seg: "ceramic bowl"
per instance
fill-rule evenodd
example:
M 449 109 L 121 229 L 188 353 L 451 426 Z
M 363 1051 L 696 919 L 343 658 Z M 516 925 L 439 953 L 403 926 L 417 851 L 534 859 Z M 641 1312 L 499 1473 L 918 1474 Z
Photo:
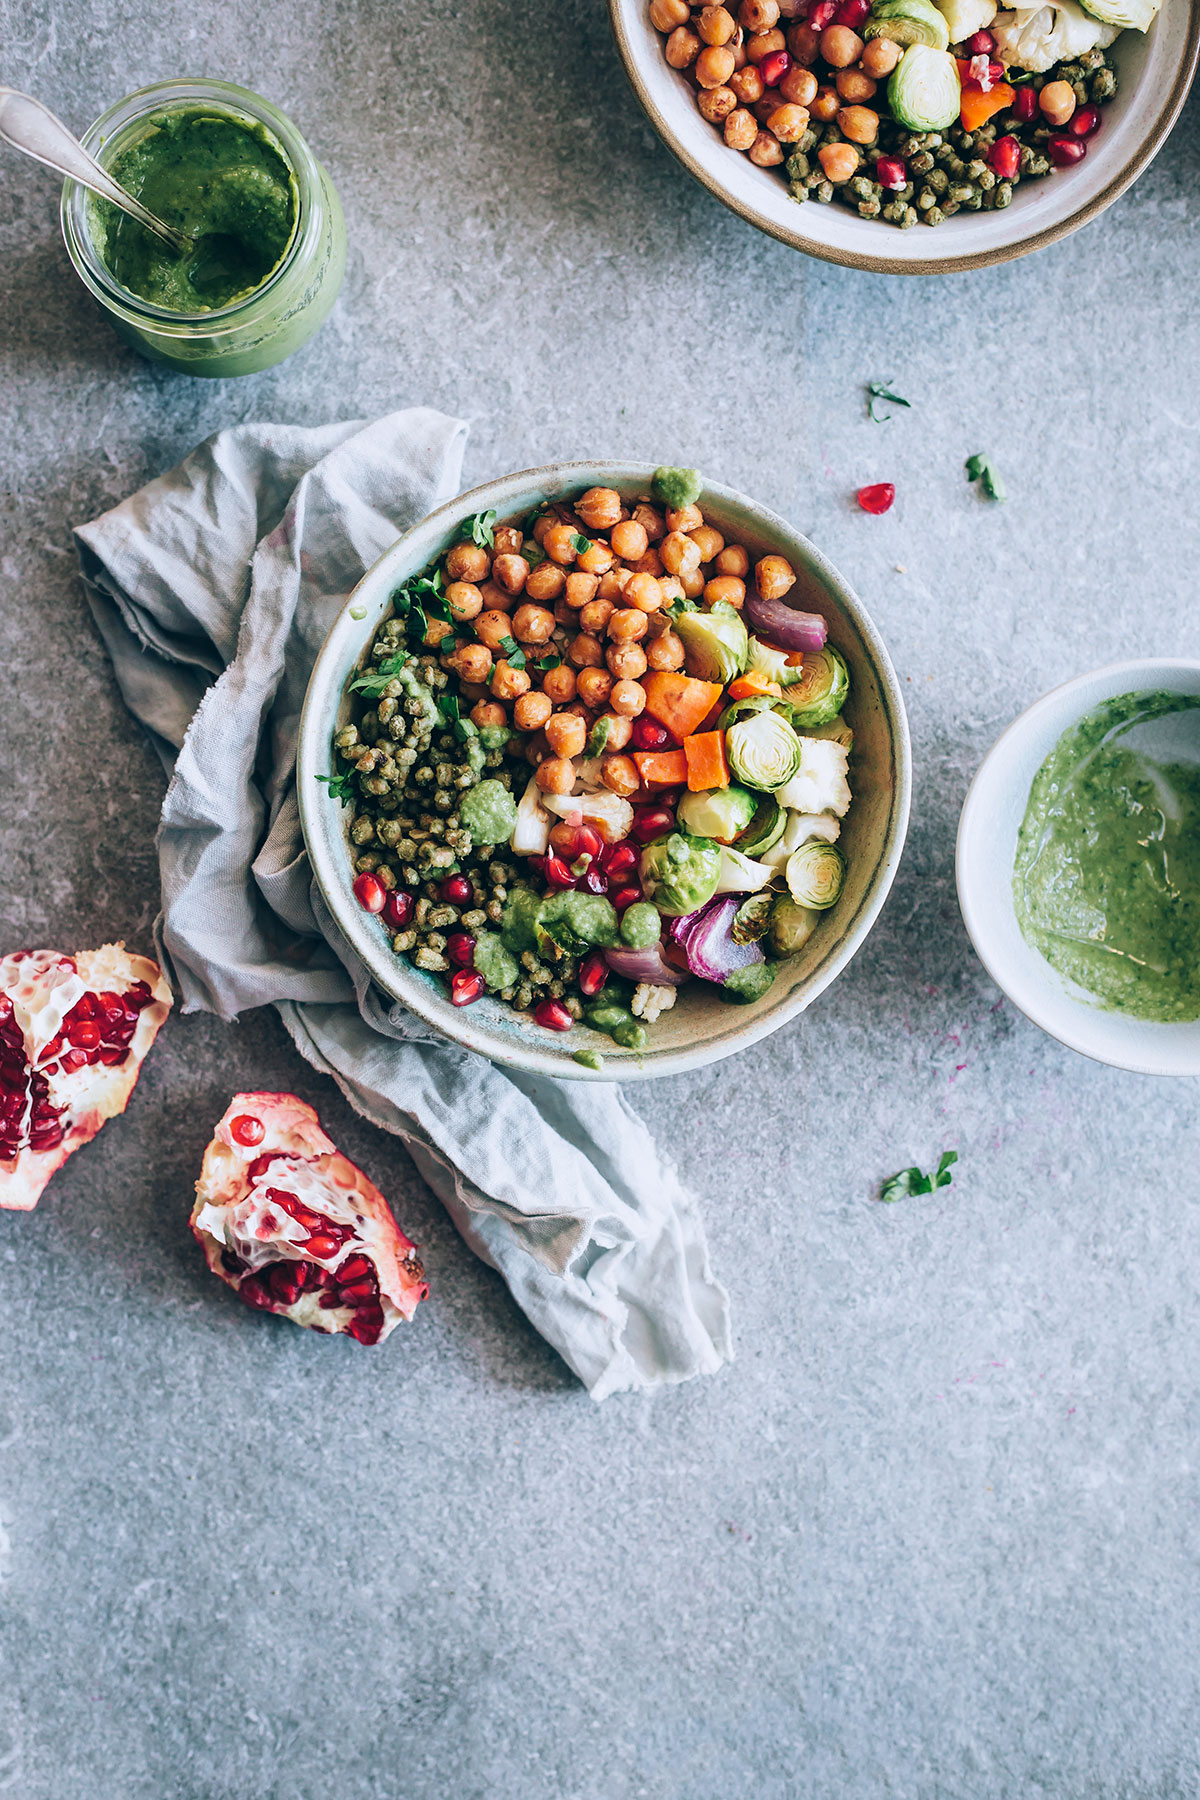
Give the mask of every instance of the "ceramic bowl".
M 906 230 L 859 217 L 841 203 L 793 202 L 779 169 L 763 170 L 723 144 L 720 133 L 700 116 L 690 81 L 665 63 L 662 38 L 649 21 L 647 0 L 609 0 L 610 16 L 621 58 L 638 98 L 663 142 L 700 182 L 741 217 L 791 246 L 837 264 L 886 273 L 928 274 L 961 271 L 1007 261 L 1053 242 L 1097 216 L 1134 181 L 1164 142 L 1186 97 L 1200 53 L 1200 0 L 1166 0 L 1149 33 L 1124 32 L 1113 49 L 1120 84 L 1116 97 L 1103 108 L 1103 129 L 1089 142 L 1086 160 L 1073 168 L 1018 186 L 1011 206 L 1003 211 L 958 214 L 933 229 L 919 225 Z
M 841 971 L 864 940 L 883 904 L 902 851 L 910 798 L 910 746 L 903 700 L 886 650 L 862 603 L 815 547 L 779 517 L 734 491 L 709 483 L 699 501 L 707 517 L 722 533 L 760 555 L 771 549 L 787 556 L 798 573 L 796 602 L 829 618 L 831 639 L 847 658 L 852 691 L 844 712 L 856 735 L 850 777 L 856 795 L 841 840 L 849 864 L 846 888 L 800 955 L 782 965 L 769 995 L 749 1006 L 730 1005 L 705 983 L 691 982 L 651 1030 L 651 1047 L 636 1054 L 581 1025 L 562 1035 L 544 1030 L 500 1001 L 485 998 L 464 1009 L 452 1006 L 442 981 L 393 955 L 384 928 L 354 901 L 348 831 L 350 811 L 331 799 L 317 775 L 329 773 L 332 734 L 350 715 L 344 687 L 389 611 L 394 590 L 457 540 L 462 518 L 490 507 L 502 520 L 530 512 L 541 499 L 572 498 L 594 484 L 616 487 L 627 499 L 648 492 L 653 468 L 639 464 L 577 462 L 526 471 L 486 484 L 441 507 L 398 540 L 370 569 L 349 598 L 316 660 L 301 720 L 298 751 L 298 787 L 304 835 L 317 881 L 335 920 L 380 987 L 460 1044 L 512 1067 L 580 1079 L 633 1079 L 694 1069 L 756 1042 L 799 1014 Z M 574 1050 L 599 1049 L 605 1061 L 599 1074 L 573 1061 Z
M 1027 1017 L 1064 1044 L 1102 1062 L 1142 1074 L 1200 1075 L 1200 1022 L 1160 1024 L 1105 1011 L 1081 988 L 1061 975 L 1023 938 L 1015 914 L 1012 881 L 1018 834 L 1035 774 L 1062 734 L 1103 701 L 1128 693 L 1161 689 L 1186 695 L 1200 694 L 1200 662 L 1177 660 L 1139 660 L 1119 663 L 1085 674 L 1056 688 L 1022 713 L 989 752 L 973 781 L 962 812 L 957 843 L 957 884 L 961 912 L 977 953 L 995 982 Z

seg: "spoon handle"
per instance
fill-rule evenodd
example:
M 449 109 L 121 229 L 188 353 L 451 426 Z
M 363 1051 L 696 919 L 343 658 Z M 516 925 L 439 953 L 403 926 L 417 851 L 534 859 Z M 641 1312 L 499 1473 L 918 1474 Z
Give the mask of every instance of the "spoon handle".
M 39 101 L 16 90 L 0 85 L 0 139 L 19 151 L 70 178 L 127 212 L 179 254 L 186 254 L 191 246 L 186 236 L 163 222 L 118 184 L 84 149 L 64 124 Z

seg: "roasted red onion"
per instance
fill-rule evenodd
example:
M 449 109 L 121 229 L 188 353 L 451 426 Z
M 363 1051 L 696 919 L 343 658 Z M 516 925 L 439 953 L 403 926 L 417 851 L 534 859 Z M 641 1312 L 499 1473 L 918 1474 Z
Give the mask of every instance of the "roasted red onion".
M 622 946 L 604 951 L 606 962 L 614 972 L 630 980 L 664 986 L 678 986 L 688 979 L 688 972 L 675 968 L 666 961 L 659 943 L 646 948 L 635 949 Z
M 704 979 L 723 984 L 735 970 L 765 961 L 764 953 L 757 942 L 738 944 L 732 939 L 731 930 L 733 919 L 745 896 L 740 893 L 718 897 L 696 916 L 681 941 L 692 973 Z
M 828 632 L 826 620 L 822 616 L 794 609 L 782 601 L 766 599 L 751 589 L 745 602 L 745 617 L 760 636 L 775 646 L 789 651 L 812 652 L 821 650 L 826 643 Z

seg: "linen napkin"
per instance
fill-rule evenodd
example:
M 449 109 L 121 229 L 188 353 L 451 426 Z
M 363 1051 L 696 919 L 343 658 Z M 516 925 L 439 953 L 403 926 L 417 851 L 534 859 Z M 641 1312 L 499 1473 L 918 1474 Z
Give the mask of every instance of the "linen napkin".
M 75 533 L 86 592 L 127 706 L 149 731 L 170 774 L 158 836 L 163 905 L 155 936 L 185 1011 L 207 1010 L 229 1020 L 248 1007 L 274 1003 L 302 1056 L 336 1082 L 360 1114 L 400 1138 L 470 1246 L 504 1277 L 520 1307 L 596 1398 L 713 1372 L 731 1356 L 727 1294 L 712 1274 L 697 1205 L 615 1084 L 560 1082 L 507 1070 L 455 1046 L 378 990 L 332 921 L 313 882 L 299 825 L 293 770 L 300 712 L 314 657 L 353 585 L 396 536 L 458 490 L 466 425 L 424 408 L 310 430 L 266 423 L 221 430 L 172 470 Z

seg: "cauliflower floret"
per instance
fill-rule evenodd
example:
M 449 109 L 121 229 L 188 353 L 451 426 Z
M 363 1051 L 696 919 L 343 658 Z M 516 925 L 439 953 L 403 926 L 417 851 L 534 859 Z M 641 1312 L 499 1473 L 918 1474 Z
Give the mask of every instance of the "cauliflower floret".
M 963 42 L 978 31 L 990 27 L 997 11 L 996 0 L 934 0 L 946 20 L 951 44 Z
M 653 1024 L 660 1015 L 675 1005 L 676 990 L 673 986 L 652 984 L 643 982 L 636 987 L 631 1004 L 631 1009 L 634 1015 L 643 1019 L 646 1024 Z
M 1034 72 L 1044 72 L 1061 60 L 1071 60 L 1096 47 L 1105 48 L 1119 35 L 1119 28 L 1102 24 L 1072 0 L 1055 0 L 1054 4 L 998 12 L 991 26 L 1000 57 L 1005 63 Z
M 847 779 L 848 753 L 845 747 L 832 740 L 800 736 L 802 758 L 799 772 L 775 795 L 781 805 L 805 815 L 829 813 L 844 817 L 852 798 Z

